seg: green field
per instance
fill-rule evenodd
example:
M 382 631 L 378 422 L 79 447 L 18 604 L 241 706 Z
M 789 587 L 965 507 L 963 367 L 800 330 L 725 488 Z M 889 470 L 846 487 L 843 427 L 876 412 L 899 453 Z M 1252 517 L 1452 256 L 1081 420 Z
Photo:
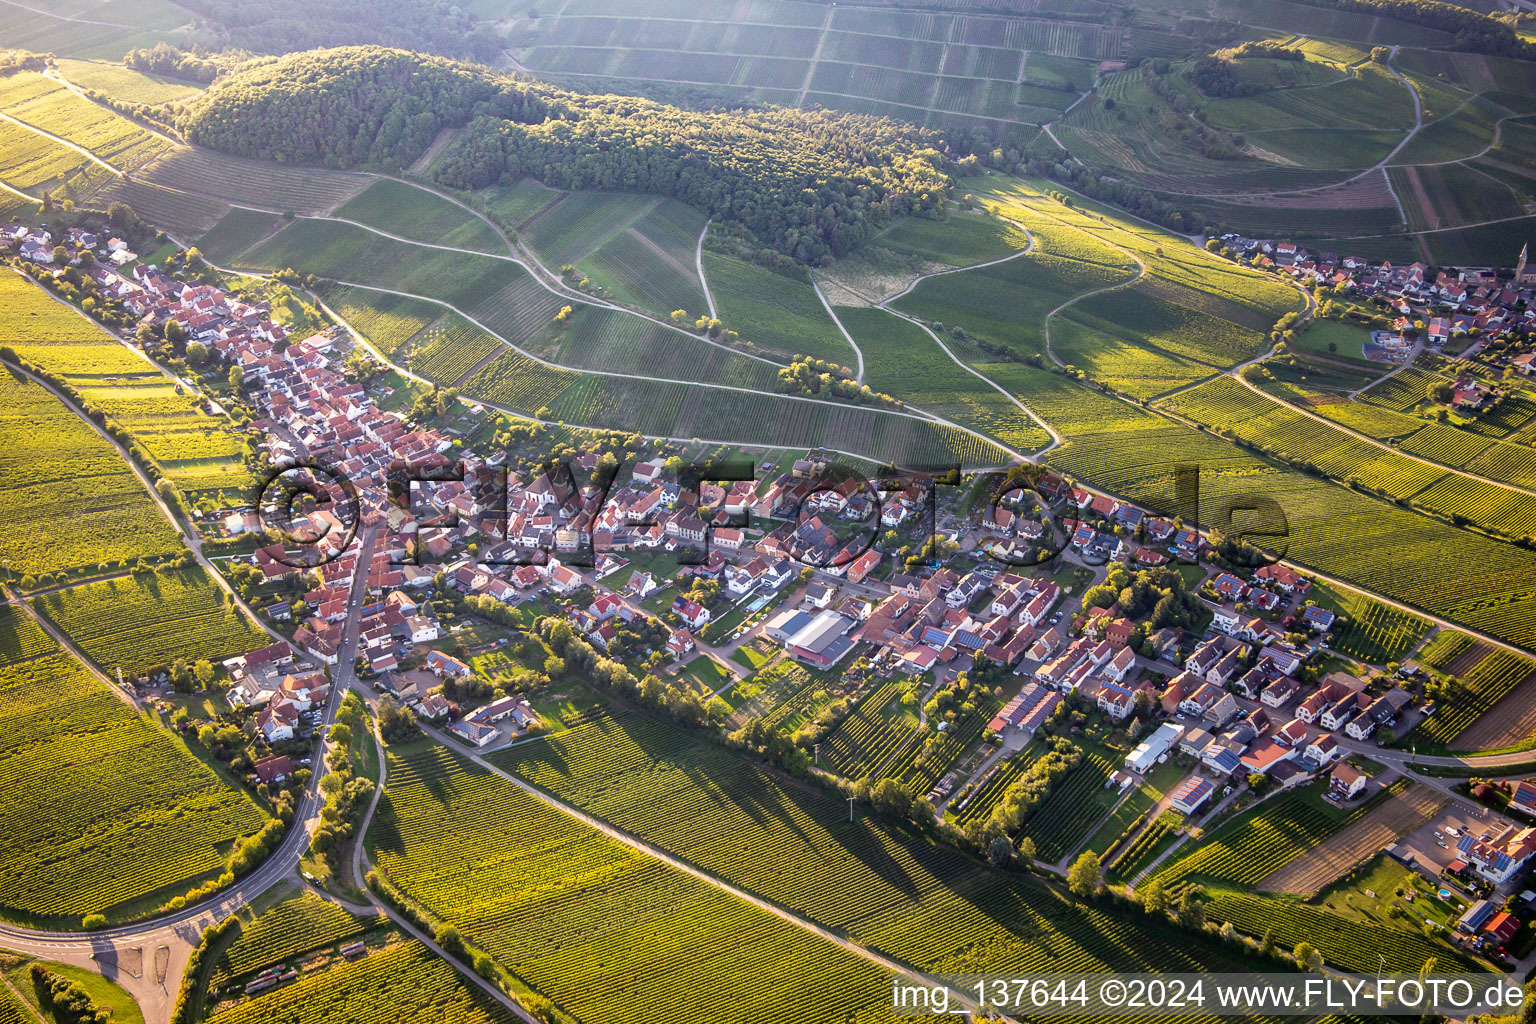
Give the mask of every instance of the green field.
M 60 83 L 36 73 L 22 71 L 0 82 L 0 109 L 26 126 L 38 129 L 88 150 L 101 160 L 119 170 L 134 170 L 170 148 L 171 143 L 104 106 L 96 104 L 76 94 Z
M 99 911 L 121 916 L 146 912 L 220 869 L 232 842 L 260 830 L 266 816 L 243 794 L 231 788 L 187 751 L 183 744 L 128 707 L 73 658 L 56 647 L 17 608 L 0 608 L 0 636 L 8 637 L 1 674 L 0 785 L 8 827 L 0 841 L 0 905 L 6 913 L 56 926 L 77 927 L 81 916 Z
M 837 317 L 858 343 L 865 358 L 866 382 L 872 389 L 979 431 L 1016 450 L 1026 452 L 1045 446 L 1050 440 L 1049 434 L 1007 396 L 954 360 L 922 327 L 877 308 L 837 307 Z
M 87 584 L 34 599 L 34 607 L 69 636 L 91 660 L 107 672 L 120 669 L 126 674 L 139 674 L 170 665 L 175 659 L 219 661 L 266 645 L 270 639 L 233 606 L 200 566 L 142 574 Z
M 1533 565 L 1520 549 L 1444 524 L 1333 483 L 1258 458 L 1217 437 L 1164 419 L 1130 404 L 1114 401 L 1055 374 L 1014 363 L 978 363 L 977 368 L 1008 388 L 1068 439 L 1050 454 L 1051 464 L 1146 507 L 1175 513 L 1176 487 L 1168 452 L 1178 452 L 1180 461 L 1201 466 L 1201 500 L 1221 518 L 1223 509 L 1243 508 L 1257 492 L 1275 500 L 1285 519 L 1260 522 L 1249 516 L 1242 528 L 1282 529 L 1289 558 L 1374 591 L 1521 643 L 1536 642 L 1536 612 L 1529 611 Z M 1403 545 L 1419 554 L 1411 563 L 1402 560 Z
M 640 714 L 598 719 L 556 737 L 494 755 L 495 762 L 555 795 L 716 875 L 921 969 L 963 971 L 1054 969 L 1193 969 L 1223 962 L 1221 955 L 1195 941 L 1064 898 L 1055 888 L 1023 876 L 997 874 L 953 850 L 884 825 L 861 806 L 850 823 L 846 802 L 757 767 L 708 741 Z
M 246 446 L 227 420 L 205 413 L 195 397 L 181 393 L 180 386 L 151 363 L 113 339 L 100 327 L 15 274 L 0 276 L 0 293 L 12 317 L 0 331 L 0 344 L 10 344 L 18 354 L 49 372 L 67 378 L 77 390 L 87 412 L 98 412 L 130 435 L 129 442 L 143 461 L 157 463 L 162 473 L 188 494 L 226 490 L 245 496 L 254 481 L 245 464 Z
M 1104 753 L 1087 748 L 1079 766 L 1057 785 L 1025 822 L 1022 834 L 1035 841 L 1037 854 L 1043 861 L 1054 862 L 1069 854 L 1095 830 L 1102 816 L 1109 811 L 1119 796 L 1119 790 L 1105 787 L 1110 775 L 1116 769 Z
M 426 328 L 443 316 L 441 307 L 424 301 L 355 288 L 334 286 L 324 289 L 323 298 L 340 318 L 361 334 L 386 357 L 394 357 Z
M 180 548 L 178 536 L 115 448 L 43 388 L 8 372 L 0 373 L 0 467 L 8 484 L 0 501 L 0 547 L 14 572 L 25 575 L 84 568 L 141 557 L 176 553 Z
M 837 1022 L 889 999 L 887 975 L 866 961 L 726 893 L 624 846 L 546 805 L 484 769 L 470 767 L 442 748 L 428 747 L 407 754 L 389 753 L 387 790 L 369 832 L 377 864 L 395 885 L 438 917 L 449 920 L 517 977 L 580 1020 L 623 1018 L 671 1024 L 717 1019 L 719 985 L 731 986 L 733 1020 L 780 1021 L 790 1007 L 796 1020 Z
M 566 194 L 523 224 L 520 234 L 548 267 L 577 263 L 590 255 L 616 235 L 625 231 L 658 207 L 661 201 L 651 196 L 614 192 L 575 192 Z
M 9 46 L 22 47 L 35 52 L 113 60 L 119 59 L 130 49 L 149 46 L 172 37 L 168 31 L 186 22 L 186 11 L 164 0 L 116 0 L 91 7 L 75 0 L 50 12 L 29 6 L 6 6 L 0 19 L 0 34 Z
M 606 290 L 613 299 L 665 316 L 678 309 L 684 309 L 696 317 L 708 312 L 696 265 L 695 247 L 706 221 L 698 210 L 674 200 L 661 200 L 633 221 L 621 222 L 618 230 L 593 251 L 577 260 L 577 269 Z
M 783 355 L 803 354 L 851 366 L 855 355 L 832 321 L 806 278 L 781 274 L 706 248 L 703 257 L 704 274 L 717 305 L 719 316 L 729 328 L 737 330 L 742 338 L 762 348 Z
M 1330 965 L 1363 972 L 1380 967 L 1378 956 L 1386 956 L 1388 970 L 1417 971 L 1428 957 L 1470 968 L 1471 962 L 1448 945 L 1435 942 L 1415 930 L 1373 928 L 1290 898 L 1245 892 L 1275 870 L 1309 852 L 1374 806 L 1372 801 L 1349 811 L 1323 801 L 1320 787 L 1313 785 L 1277 796 L 1228 821 L 1186 855 L 1164 864 L 1155 876 L 1170 887 L 1197 882 L 1204 890 L 1210 916 L 1231 922 L 1244 931 L 1258 936 L 1273 928 L 1278 947 L 1288 949 L 1303 939 L 1319 948 Z
M 1452 741 L 1532 673 L 1535 663 L 1530 659 L 1503 649 L 1496 649 L 1462 674 L 1451 693 L 1440 700 L 1437 715 L 1422 722 L 1416 733 L 1443 743 Z
M 69 81 L 84 89 L 99 92 L 123 101 L 152 105 L 188 99 L 194 96 L 204 88 L 200 83 L 163 77 L 142 72 L 116 64 L 94 61 L 62 59 L 56 62 L 60 73 Z
M 520 1018 L 477 988 L 463 980 L 450 965 L 417 941 L 408 940 L 373 949 L 360 959 L 304 975 L 297 982 L 277 988 L 217 1011 L 205 1019 L 212 1024 L 329 1024 L 333 1022 L 395 1022 L 399 1024 L 511 1024 Z
M 1015 17 L 1013 9 L 985 8 L 966 14 L 842 7 L 830 13 L 811 3 L 759 0 L 742 16 L 692 0 L 664 7 L 645 5 L 644 16 L 581 4 L 545 18 L 507 21 L 508 42 L 525 65 L 547 75 L 572 76 L 594 88 L 639 80 L 650 84 L 687 83 L 735 101 L 809 105 L 890 117 L 940 129 L 984 133 L 1021 145 L 1035 134 L 1033 127 L 1060 113 L 1093 79 L 1096 62 L 1123 56 L 1124 34 L 1105 25 L 1059 19 L 1060 3 L 1030 6 L 1031 17 Z M 1103 16 L 1107 5 L 1095 0 L 1072 9 L 1074 17 Z
M 215 225 L 197 239 L 197 247 L 209 260 L 219 265 L 228 264 L 278 225 L 281 218 L 277 213 L 239 208 L 231 208 Z
M 936 263 L 954 266 L 965 266 L 980 262 L 1004 258 L 1029 247 L 1030 239 L 1026 231 L 1010 221 L 980 213 L 952 212 L 942 220 L 908 217 L 895 222 L 875 238 L 874 244 Z
M 335 903 L 306 891 L 280 901 L 241 927 L 238 937 L 225 948 L 209 978 L 209 990 L 216 990 L 228 981 L 257 973 L 323 947 L 341 945 L 379 924 L 379 918 L 365 919 L 354 916 Z
M 464 248 L 487 253 L 506 254 L 506 246 L 492 227 L 476 214 L 439 195 L 418 186 L 394 179 L 380 179 L 337 208 L 330 216 L 352 221 L 415 241 L 453 248 Z
M 488 213 L 499 222 L 510 228 L 517 229 L 530 217 L 559 198 L 563 193 L 545 186 L 533 178 L 524 178 L 512 185 L 495 188 L 483 194 Z
M 1413 503 L 1460 523 L 1466 520 L 1514 538 L 1536 534 L 1536 512 L 1520 492 L 1403 457 L 1387 448 L 1373 445 L 1300 414 L 1290 407 L 1275 402 L 1229 378 L 1221 378 L 1166 400 L 1160 407 L 1256 445 L 1303 470 L 1320 471 L 1337 480 L 1366 487 L 1396 499 L 1412 499 Z

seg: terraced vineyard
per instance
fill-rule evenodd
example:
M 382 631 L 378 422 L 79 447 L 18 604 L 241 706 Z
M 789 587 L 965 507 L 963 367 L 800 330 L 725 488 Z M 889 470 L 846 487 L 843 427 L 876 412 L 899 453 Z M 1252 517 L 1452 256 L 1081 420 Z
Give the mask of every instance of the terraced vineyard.
M 1370 802 L 1348 811 L 1323 802 L 1319 786 L 1310 785 L 1270 799 L 1224 824 L 1189 854 L 1163 866 L 1156 875 L 1167 884 L 1189 879 L 1217 879 L 1240 886 L 1253 884 L 1319 844 L 1368 810 Z
M 1313 466 L 1340 480 L 1354 479 L 1401 499 L 1415 495 L 1445 475 L 1443 470 L 1401 457 L 1318 422 L 1249 389 L 1228 377 L 1222 377 L 1159 403 L 1162 408 L 1245 439 L 1294 464 Z
M 365 337 L 386 356 L 392 357 L 442 316 L 441 307 L 418 300 L 355 288 L 333 286 L 325 289 L 322 293 L 328 305 L 349 325 Z
M 708 310 L 694 260 L 696 242 L 706 222 L 702 213 L 687 205 L 670 199 L 661 201 L 580 261 L 579 268 L 608 290 L 616 300 L 652 310 L 661 315 L 669 315 L 673 310 L 684 309 L 698 316 Z
M 216 989 L 231 979 L 253 973 L 324 946 L 340 944 L 379 924 L 379 919 L 359 919 L 336 904 L 311 892 L 301 892 L 274 905 L 250 922 L 243 924 L 239 936 L 222 953 L 209 980 L 209 989 Z
M 379 179 L 335 209 L 331 216 L 356 222 L 415 241 L 488 253 L 506 254 L 506 246 L 491 226 L 474 213 L 424 188 L 394 179 Z
M 203 88 L 200 84 L 148 74 L 118 65 L 97 61 L 61 59 L 57 63 L 58 70 L 67 80 L 87 90 L 94 90 L 126 101 L 152 105 L 190 98 Z
M 1072 316 L 1063 316 L 1052 322 L 1052 350 L 1063 363 L 1081 370 L 1091 379 L 1101 382 L 1120 393 L 1136 399 L 1151 399 L 1168 391 L 1194 383 L 1211 375 L 1214 369 L 1172 353 L 1123 340 L 1113 334 L 1089 325 Z
M 42 387 L 0 373 L 0 473 L 8 482 L 0 498 L 0 541 L 15 573 L 28 574 L 67 570 L 144 556 L 175 553 L 181 547 L 177 535 L 115 448 Z
M 1531 674 L 1536 665 L 1530 659 L 1501 648 L 1493 651 L 1463 673 L 1449 695 L 1440 698 L 1435 716 L 1423 721 L 1417 731 L 1423 735 L 1443 743 L 1450 742 Z
M 323 1024 L 343 1020 L 359 1024 L 513 1024 L 520 1019 L 485 993 L 461 979 L 452 967 L 420 943 L 409 939 L 370 952 L 361 959 L 301 977 L 297 982 L 276 988 L 209 1015 L 208 1024 Z
M 34 599 L 34 607 L 69 636 L 92 661 L 108 672 L 119 668 L 126 674 L 140 674 L 168 666 L 179 657 L 190 661 L 205 658 L 216 662 L 266 645 L 270 639 L 233 606 L 201 566 L 94 582 Z
M 1045 447 L 1051 440 L 1049 433 L 1006 396 L 956 363 L 922 327 L 876 308 L 838 307 L 835 313 L 859 344 L 866 361 L 866 382 L 871 388 L 979 431 L 1022 453 Z
M 231 207 L 214 225 L 197 239 L 197 247 L 206 257 L 217 265 L 226 265 L 264 236 L 277 227 L 281 219 L 280 215 L 272 212 Z
M 688 875 L 618 844 L 486 771 L 469 767 L 443 748 L 425 747 L 404 756 L 389 752 L 388 787 L 370 830 L 378 864 L 395 885 L 440 917 L 453 922 L 508 969 L 578 1019 L 625 1019 L 670 1024 L 715 1019 L 720 983 L 732 986 L 732 1018 L 746 1022 L 793 1020 L 839 1022 L 889 1001 L 889 979 L 867 961 Z
M 409 363 L 411 370 L 446 387 L 455 386 L 461 377 L 491 354 L 505 349 L 500 341 L 459 317 L 451 315 L 415 336 L 415 347 Z
M 87 191 L 111 177 L 110 173 L 94 164 L 77 152 L 47 137 L 10 122 L 0 122 L 0 172 L 0 180 L 15 189 L 36 194 L 68 181 L 82 191 Z
M 1125 293 L 1105 292 L 1074 304 L 1066 315 L 1073 320 L 1114 337 L 1131 339 L 1148 348 L 1213 368 L 1230 366 L 1259 354 L 1266 342 L 1262 330 L 1209 313 L 1198 307 L 1208 303 L 1181 285 L 1155 280 L 1133 286 Z
M 695 438 L 779 448 L 825 448 L 904 465 L 942 465 L 958 461 L 967 466 L 991 466 L 1007 463 L 1006 453 L 989 442 L 956 429 L 911 415 L 825 402 L 801 401 L 791 397 L 595 375 L 576 376 L 573 371 L 561 371 L 548 377 L 536 376 L 531 381 L 541 396 L 569 372 L 575 378 L 545 403 L 547 418 L 575 425 L 633 431 L 652 436 Z M 464 385 L 465 393 L 497 403 L 526 385 L 517 376 L 526 362 L 500 356 Z
M 575 192 L 566 194 L 522 226 L 521 233 L 546 265 L 554 267 L 576 263 L 596 250 L 610 238 L 651 212 L 659 203 L 656 197 L 618 192 Z
M 266 817 L 243 793 L 230 788 L 174 739 L 129 708 L 71 656 L 55 648 L 17 608 L 0 608 L 0 636 L 10 637 L 0 675 L 0 799 L 7 826 L 0 838 L 0 904 L 10 913 L 76 928 L 82 915 L 122 908 L 145 912 L 221 868 L 229 843 L 260 830 Z
M 59 651 L 59 646 L 32 618 L 13 605 L 2 605 L 0 609 L 0 664 L 9 665 Z
M 1341 628 L 1335 626 L 1329 642 L 1332 650 L 1371 664 L 1381 665 L 1400 660 L 1427 634 L 1431 626 L 1428 620 L 1392 607 L 1370 597 L 1351 591 L 1330 591 L 1331 605 L 1351 618 L 1351 625 Z
M 823 764 L 832 770 L 850 779 L 893 773 L 893 762 L 912 740 L 916 725 L 915 718 L 897 705 L 906 687 L 900 682 L 888 682 L 869 694 L 824 741 Z
M 1033 353 L 1044 354 L 1044 322 L 1051 311 L 1079 295 L 1101 287 L 1130 282 L 1138 272 L 1134 260 L 1102 241 L 1027 206 L 992 203 L 988 208 L 1023 224 L 1036 238 L 1036 248 L 1027 255 L 1004 262 L 928 279 L 891 305 L 921 320 L 959 327 L 968 335 L 1011 352 L 1021 358 Z
M 1102 802 L 1106 783 L 1114 767 L 1107 758 L 1097 751 L 1085 750 L 1081 763 L 1057 785 L 1027 819 L 1020 834 L 1034 840 L 1039 860 L 1052 863 L 1065 856 L 1093 832 L 1103 814 L 1108 811 L 1109 805 Z
M 960 213 L 956 212 L 941 220 L 913 217 L 898 220 L 876 237 L 875 244 L 891 250 L 949 266 L 962 266 L 1005 257 L 1030 247 L 1031 237 L 1022 227 L 1002 218 L 978 213 Z
M 856 357 L 804 276 L 781 274 L 706 248 L 703 255 L 704 275 L 715 298 L 719 314 L 727 326 L 738 331 L 742 338 L 761 348 L 782 355 L 802 354 L 852 366 Z
M 565 324 L 551 325 L 524 347 L 561 365 L 624 374 L 655 376 L 674 380 L 707 382 L 764 391 L 774 390 L 778 365 L 731 351 L 692 334 L 681 332 L 623 311 L 578 305 Z
M 463 391 L 472 396 L 532 414 L 549 406 L 564 392 L 578 383 L 592 380 L 575 371 L 549 368 L 518 352 L 509 350 L 492 360 L 463 384 Z M 598 424 L 597 419 L 578 421 Z
M 133 176 L 135 180 L 174 196 L 192 196 L 204 203 L 245 205 L 280 212 L 292 211 L 301 217 L 313 215 L 335 207 L 369 185 L 373 179 L 366 175 L 332 170 L 290 167 L 267 161 L 249 160 L 205 149 L 178 146 L 167 150 Z M 150 217 L 150 213 L 140 210 L 142 216 Z
M 819 106 L 884 116 L 956 131 L 1006 132 L 1012 143 L 1022 145 L 1038 131 L 1032 127 L 1058 115 L 1092 79 L 1096 61 L 1120 57 L 1125 36 L 1118 28 L 1050 17 L 1058 8 L 1031 6 L 1028 19 L 1014 16 L 1022 10 L 996 8 L 971 14 L 850 8 L 827 12 L 815 4 L 766 0 L 752 5 L 749 22 L 730 19 L 725 11 L 698 3 L 626 13 L 627 19 L 588 5 L 561 10 L 556 16 L 508 25 L 508 43 L 526 65 L 543 72 L 596 80 L 619 79 L 701 84 L 736 100 Z M 1102 3 L 1073 9 L 1075 18 L 1104 14 Z
M 10 314 L 7 326 L 0 328 L 0 344 L 10 344 L 22 357 L 52 373 L 67 378 L 79 392 L 87 410 L 99 410 L 111 422 L 125 429 L 144 460 L 151 460 L 187 494 L 226 490 L 243 496 L 254 482 L 244 463 L 246 447 L 225 419 L 204 412 L 195 398 L 179 393 L 179 386 L 148 361 L 117 342 L 100 327 L 16 274 L 0 275 L 0 297 Z
M 616 718 L 606 717 L 563 734 L 493 755 L 494 762 L 561 798 L 739 886 L 922 969 L 952 971 L 1054 969 L 1066 970 L 1135 969 L 1172 970 L 1195 964 L 1219 970 L 1224 955 L 1196 940 L 1064 898 L 1056 889 L 1024 876 L 997 874 L 953 850 L 885 826 L 860 808 L 849 823 L 847 804 L 758 767 L 684 730 L 629 712 Z
M 963 826 L 976 819 L 987 817 L 1009 788 L 1044 752 L 1044 746 L 1032 745 L 1019 753 L 1002 762 L 988 780 L 979 787 L 965 803 L 965 807 L 958 807 L 960 800 L 954 801 L 947 810 L 956 824 Z
M 488 214 L 500 223 L 510 228 L 519 229 L 531 217 L 560 198 L 564 193 L 546 186 L 532 178 L 523 178 L 511 185 L 494 187 L 483 194 Z

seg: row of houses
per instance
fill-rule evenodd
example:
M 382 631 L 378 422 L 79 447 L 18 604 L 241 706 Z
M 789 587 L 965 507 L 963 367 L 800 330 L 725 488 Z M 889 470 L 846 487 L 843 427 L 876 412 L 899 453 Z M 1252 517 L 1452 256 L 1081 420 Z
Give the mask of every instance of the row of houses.
M 1513 277 L 1503 278 L 1492 268 L 1441 268 L 1432 277 L 1428 266 L 1421 262 L 1401 265 L 1328 252 L 1313 253 L 1300 244 L 1228 234 L 1221 237 L 1222 244 L 1262 265 L 1308 283 L 1343 289 L 1354 297 L 1384 300 L 1400 318 L 1395 327 L 1405 329 L 1410 319 L 1424 321 L 1431 344 L 1444 344 L 1452 334 L 1479 330 L 1492 337 L 1531 333 L 1536 327 L 1536 309 L 1530 305 L 1536 283 L 1536 269 L 1529 265 L 1527 246 L 1516 257 Z M 1443 307 L 1449 307 L 1449 315 L 1438 315 Z

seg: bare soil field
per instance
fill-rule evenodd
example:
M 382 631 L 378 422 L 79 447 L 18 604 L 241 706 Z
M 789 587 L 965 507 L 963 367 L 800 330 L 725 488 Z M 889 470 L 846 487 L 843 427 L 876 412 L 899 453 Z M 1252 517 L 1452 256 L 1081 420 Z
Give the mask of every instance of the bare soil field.
M 1477 640 L 1447 665 L 1447 671 L 1452 675 L 1462 677 L 1494 650 L 1493 645 L 1481 640 Z
M 1260 891 L 1284 892 L 1313 896 L 1357 864 L 1379 852 L 1382 848 L 1431 819 L 1450 799 L 1422 785 L 1413 784 L 1302 856 L 1271 873 L 1255 886 Z
M 1451 751 L 1497 750 L 1514 746 L 1536 735 L 1536 671 L 1533 671 L 1449 744 Z

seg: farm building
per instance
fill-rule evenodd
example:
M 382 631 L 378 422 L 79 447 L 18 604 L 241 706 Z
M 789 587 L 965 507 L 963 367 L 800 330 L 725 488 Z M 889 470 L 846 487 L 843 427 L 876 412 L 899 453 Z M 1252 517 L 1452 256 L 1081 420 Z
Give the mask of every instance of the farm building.
M 854 640 L 847 635 L 856 623 L 833 611 L 822 611 L 785 641 L 786 652 L 794 659 L 821 669 L 829 668 L 843 658 L 854 646 Z
M 1198 776 L 1191 776 L 1173 790 L 1170 802 L 1172 808 L 1186 815 L 1192 814 L 1209 799 L 1215 788 L 1211 781 Z
M 1155 732 L 1140 743 L 1126 759 L 1125 765 L 1128 770 L 1140 774 L 1145 774 L 1177 743 L 1183 734 L 1183 727 L 1173 723 L 1163 723 Z

